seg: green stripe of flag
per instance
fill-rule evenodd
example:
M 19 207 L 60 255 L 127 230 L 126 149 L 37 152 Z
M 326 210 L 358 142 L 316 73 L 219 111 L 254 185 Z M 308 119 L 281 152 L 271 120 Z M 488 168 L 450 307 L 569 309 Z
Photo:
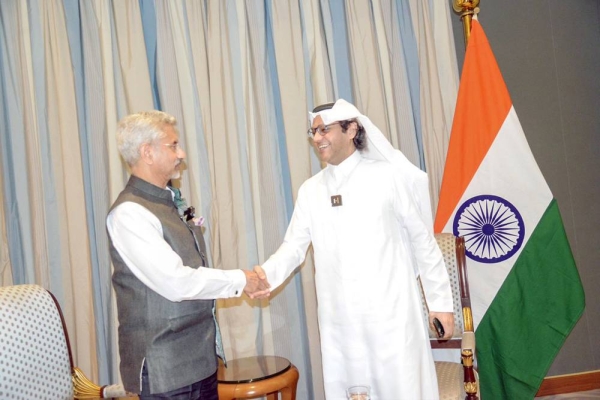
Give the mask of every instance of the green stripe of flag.
M 533 399 L 555 357 L 570 332 L 583 313 L 585 306 L 585 296 L 556 201 L 553 199 L 549 205 L 479 325 L 476 332 L 478 362 L 481 367 L 479 371 L 482 399 Z

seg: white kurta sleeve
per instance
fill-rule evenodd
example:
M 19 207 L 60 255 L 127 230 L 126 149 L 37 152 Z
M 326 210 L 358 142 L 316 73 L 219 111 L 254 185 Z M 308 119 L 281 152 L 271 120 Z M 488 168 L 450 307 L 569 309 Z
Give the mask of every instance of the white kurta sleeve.
M 281 285 L 290 274 L 304 261 L 308 247 L 311 241 L 309 208 L 308 201 L 306 183 L 300 187 L 293 214 L 282 244 L 278 249 L 262 266 L 266 274 L 272 290 Z
M 193 268 L 184 265 L 181 258 L 164 239 L 161 224 L 158 218 L 143 206 L 132 202 L 124 202 L 112 210 L 107 219 L 107 229 L 115 248 L 127 266 L 136 277 L 152 290 L 171 301 L 177 301 L 197 299 L 211 299 L 237 297 L 241 295 L 246 283 L 246 278 L 244 272 L 240 270 L 221 270 L 203 267 Z
M 399 173 L 394 173 L 394 183 L 396 192 L 395 201 L 396 212 L 405 230 L 405 235 L 410 242 L 417 268 L 430 311 L 443 312 L 453 312 L 453 303 L 450 282 L 441 251 L 438 246 L 432 232 L 420 214 Z

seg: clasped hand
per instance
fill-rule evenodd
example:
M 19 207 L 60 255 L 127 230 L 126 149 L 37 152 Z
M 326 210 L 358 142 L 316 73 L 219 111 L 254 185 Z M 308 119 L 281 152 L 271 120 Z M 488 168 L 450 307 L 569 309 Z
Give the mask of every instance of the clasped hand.
M 451 339 L 453 335 L 454 331 L 454 314 L 451 312 L 437 312 L 431 311 L 429 317 L 429 321 L 430 329 L 435 333 L 435 328 L 433 322 L 433 318 L 438 318 L 444 329 L 444 335 L 442 339 Z
M 246 277 L 246 285 L 244 288 L 244 292 L 252 299 L 262 299 L 266 298 L 270 296 L 270 285 L 267 279 L 266 275 L 263 270 L 259 265 L 256 265 L 253 271 L 244 270 Z

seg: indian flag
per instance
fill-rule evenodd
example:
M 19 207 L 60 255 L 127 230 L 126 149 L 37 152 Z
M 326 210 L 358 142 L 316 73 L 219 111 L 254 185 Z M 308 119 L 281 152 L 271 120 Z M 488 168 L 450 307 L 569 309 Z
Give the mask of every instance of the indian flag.
M 473 21 L 471 35 L 467 48 L 435 222 L 435 232 L 451 232 L 466 239 L 468 274 L 477 344 L 477 356 L 482 399 L 532 399 L 566 338 L 582 314 L 585 306 L 584 293 L 557 204 L 531 152 L 495 59 L 483 30 L 477 21 Z

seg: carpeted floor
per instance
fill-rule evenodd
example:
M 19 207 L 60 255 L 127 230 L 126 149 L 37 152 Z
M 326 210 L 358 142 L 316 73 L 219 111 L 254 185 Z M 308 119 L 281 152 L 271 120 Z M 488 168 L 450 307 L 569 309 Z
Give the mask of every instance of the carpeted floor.
M 595 390 L 575 393 L 562 394 L 546 396 L 539 397 L 535 397 L 536 400 L 576 400 L 583 399 L 581 400 L 590 399 L 600 399 L 600 388 Z

